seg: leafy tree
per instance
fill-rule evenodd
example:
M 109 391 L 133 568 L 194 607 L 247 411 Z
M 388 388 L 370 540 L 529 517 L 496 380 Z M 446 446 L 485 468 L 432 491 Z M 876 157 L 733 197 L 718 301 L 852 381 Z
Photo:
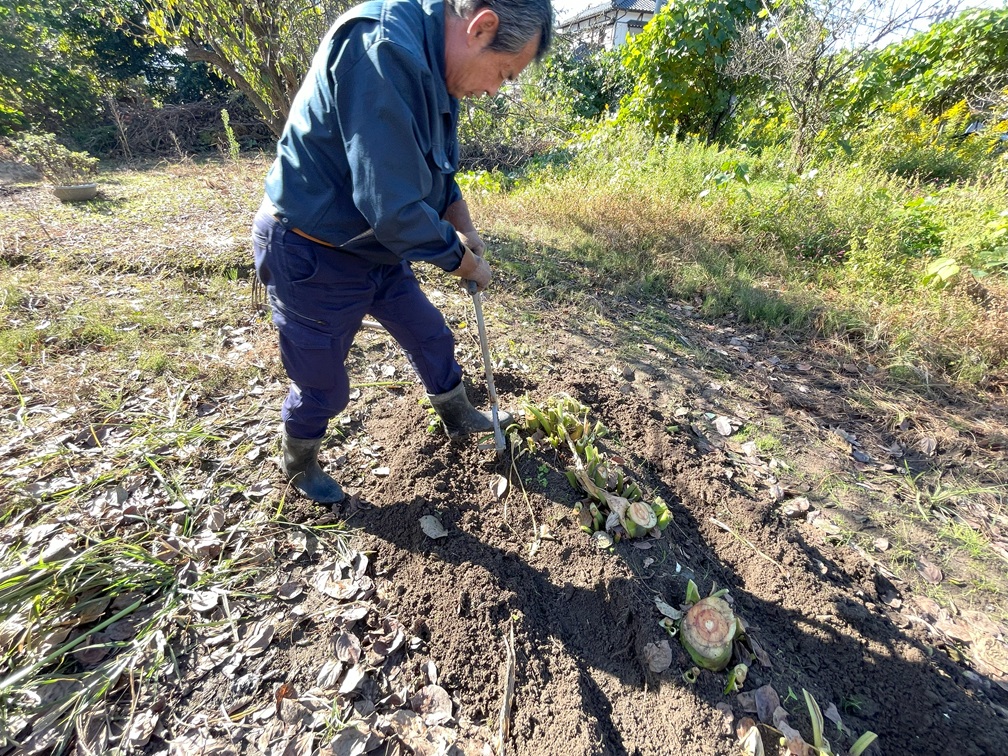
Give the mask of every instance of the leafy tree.
M 280 135 L 293 99 L 319 42 L 338 13 L 352 5 L 352 0 L 325 0 L 288 3 L 271 0 L 145 0 L 149 5 L 149 23 L 160 42 L 181 47 L 190 61 L 207 63 L 228 80 L 252 102 L 274 134 Z
M 791 114 L 792 144 L 796 162 L 800 165 L 808 158 L 813 138 L 827 123 L 842 100 L 843 85 L 871 51 L 893 35 L 904 32 L 920 21 L 935 18 L 950 7 L 948 0 L 913 0 L 906 4 L 894 4 L 889 0 L 759 0 L 762 6 L 757 21 L 741 29 L 735 53 L 728 70 L 730 75 L 740 78 L 754 77 L 764 81 L 787 102 Z
M 527 82 L 523 89 L 523 95 L 530 98 L 538 97 L 548 101 L 553 109 L 565 113 L 572 121 L 596 119 L 608 111 L 616 112 L 622 98 L 633 90 L 633 79 L 629 71 L 623 64 L 621 50 L 592 49 L 576 43 L 568 37 L 557 35 L 549 54 L 539 66 L 533 66 L 523 80 Z
M 0 131 L 0 135 L 26 129 L 59 133 L 63 139 L 86 141 L 86 134 L 101 128 L 106 97 L 177 102 L 199 99 L 217 85 L 164 45 L 152 42 L 140 29 L 146 25 L 146 11 L 140 0 L 0 0 Z M 180 84 L 189 84 L 188 92 L 180 92 Z
M 641 33 L 627 43 L 623 60 L 635 79 L 634 91 L 623 103 L 620 113 L 622 119 L 640 121 L 657 133 L 668 134 L 675 132 L 702 136 L 709 140 L 715 139 L 731 114 L 734 92 L 740 84 L 725 76 L 724 69 L 731 56 L 739 25 L 744 25 L 759 10 L 759 0 L 670 0 L 652 19 Z
M 975 110 L 982 110 L 988 100 L 997 98 L 997 92 L 1008 86 L 1008 9 L 989 10 L 974 9 L 965 11 L 952 19 L 935 23 L 927 29 L 899 42 L 887 46 L 869 57 L 850 80 L 847 90 L 854 117 L 865 117 L 888 101 L 902 100 L 924 108 L 934 116 L 963 100 Z
M 592 124 L 607 113 L 615 110 L 622 97 L 630 91 L 632 84 L 619 52 L 576 45 L 571 39 L 561 36 L 555 40 L 550 52 L 542 62 L 528 67 L 514 86 L 507 86 L 495 99 L 464 102 L 460 121 L 460 140 L 462 164 L 467 168 L 513 170 L 544 154 L 549 161 L 576 131 Z
M 65 122 L 75 123 L 94 117 L 98 107 L 93 76 L 73 43 L 72 24 L 74 12 L 55 0 L 3 0 L 0 4 L 0 57 L 4 62 L 0 69 L 0 133 L 8 134 L 31 124 L 39 124 L 51 130 L 61 129 Z

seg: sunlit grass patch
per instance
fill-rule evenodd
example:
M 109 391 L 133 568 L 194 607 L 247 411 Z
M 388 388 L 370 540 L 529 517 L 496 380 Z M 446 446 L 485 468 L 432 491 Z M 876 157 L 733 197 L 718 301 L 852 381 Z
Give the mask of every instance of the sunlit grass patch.
M 981 253 L 992 245 L 990 225 L 1000 217 L 1008 187 L 1003 176 L 992 175 L 976 182 L 935 187 L 848 161 L 835 161 L 795 175 L 787 168 L 788 162 L 771 150 L 758 154 L 706 146 L 690 141 L 656 141 L 634 131 L 602 130 L 576 148 L 571 164 L 499 182 L 482 181 L 469 201 L 475 215 L 494 235 L 511 240 L 500 256 L 502 265 L 543 298 L 573 301 L 586 292 L 636 298 L 701 299 L 704 312 L 715 317 L 735 312 L 745 320 L 804 332 L 811 327 L 828 336 L 871 335 L 870 347 L 896 380 L 925 385 L 935 380 L 994 386 L 1008 383 L 1008 282 L 1002 272 L 979 270 L 980 284 L 938 290 L 926 282 L 926 266 L 941 255 L 951 255 L 962 267 L 961 281 L 968 284 Z
M 16 362 L 31 364 L 39 355 L 40 334 L 36 329 L 28 325 L 0 330 L 0 366 Z
M 938 531 L 938 535 L 949 540 L 971 557 L 978 560 L 984 560 L 992 556 L 989 546 L 989 540 L 981 533 L 967 525 L 953 521 L 948 521 Z

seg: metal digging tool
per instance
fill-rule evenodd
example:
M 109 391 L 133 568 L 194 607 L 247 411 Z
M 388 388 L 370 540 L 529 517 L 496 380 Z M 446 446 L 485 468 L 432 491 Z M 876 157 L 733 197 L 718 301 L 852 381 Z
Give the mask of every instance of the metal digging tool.
M 493 378 L 492 367 L 482 309 L 481 298 L 476 282 L 467 281 L 467 290 L 472 296 L 480 340 L 491 408 L 495 447 L 498 456 L 505 450 L 505 440 L 499 422 L 498 398 L 496 392 Z

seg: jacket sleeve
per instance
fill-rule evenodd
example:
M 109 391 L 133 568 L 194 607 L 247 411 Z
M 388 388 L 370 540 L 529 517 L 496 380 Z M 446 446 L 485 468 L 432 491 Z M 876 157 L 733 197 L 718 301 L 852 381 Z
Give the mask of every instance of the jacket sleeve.
M 431 72 L 402 47 L 386 40 L 375 42 L 347 71 L 334 71 L 336 114 L 351 173 L 354 204 L 370 225 L 378 242 L 404 260 L 430 262 L 447 271 L 455 270 L 461 262 L 463 251 L 452 227 L 427 200 L 435 186 L 435 179 L 444 185 L 446 195 L 461 195 L 454 181 L 454 168 L 444 155 L 443 145 L 432 144 L 431 119 L 442 115 L 433 112 L 424 91 L 429 90 Z

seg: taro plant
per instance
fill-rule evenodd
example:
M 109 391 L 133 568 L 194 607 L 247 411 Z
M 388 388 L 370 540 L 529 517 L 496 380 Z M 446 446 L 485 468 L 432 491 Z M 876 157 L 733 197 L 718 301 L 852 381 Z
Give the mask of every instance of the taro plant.
M 574 506 L 583 530 L 602 539 L 636 538 L 666 528 L 672 519 L 666 503 L 658 496 L 648 503 L 639 485 L 618 464 L 595 445 L 606 430 L 599 420 L 593 423 L 588 419 L 589 409 L 570 396 L 560 395 L 551 398 L 542 408 L 526 400 L 522 408 L 526 429 L 532 433 L 525 439 L 529 450 L 533 451 L 542 445 L 558 452 L 570 451 L 571 463 L 566 472 L 571 486 L 587 495 L 587 499 Z
M 655 602 L 663 617 L 658 624 L 673 637 L 678 636 L 681 643 L 696 665 L 684 673 L 684 679 L 691 684 L 698 680 L 701 669 L 719 672 L 728 668 L 734 658 L 737 662 L 728 672 L 724 691 L 725 695 L 741 690 L 748 676 L 749 664 L 755 656 L 745 635 L 742 623 L 735 615 L 726 599 L 727 589 L 713 590 L 707 598 L 701 598 L 694 580 L 689 580 L 686 588 L 685 611 L 672 607 L 659 597 Z
M 724 670 L 732 659 L 733 643 L 741 633 L 740 625 L 727 601 L 723 598 L 728 590 L 722 589 L 701 600 L 695 583 L 691 580 L 687 587 L 687 603 L 693 603 L 680 622 L 679 635 L 682 644 L 696 664 L 702 668 L 714 671 Z
M 819 706 L 812 694 L 803 688 L 804 697 L 809 713 L 812 726 L 813 744 L 820 756 L 835 756 L 829 741 L 825 738 L 825 723 L 823 715 Z M 859 756 L 878 738 L 874 732 L 866 731 L 855 742 L 848 751 L 848 756 Z
M 10 151 L 17 159 L 35 169 L 46 179 L 57 185 L 69 186 L 87 183 L 95 174 L 99 163 L 98 159 L 83 151 L 72 151 L 56 140 L 56 135 L 49 133 L 25 134 L 9 142 Z

